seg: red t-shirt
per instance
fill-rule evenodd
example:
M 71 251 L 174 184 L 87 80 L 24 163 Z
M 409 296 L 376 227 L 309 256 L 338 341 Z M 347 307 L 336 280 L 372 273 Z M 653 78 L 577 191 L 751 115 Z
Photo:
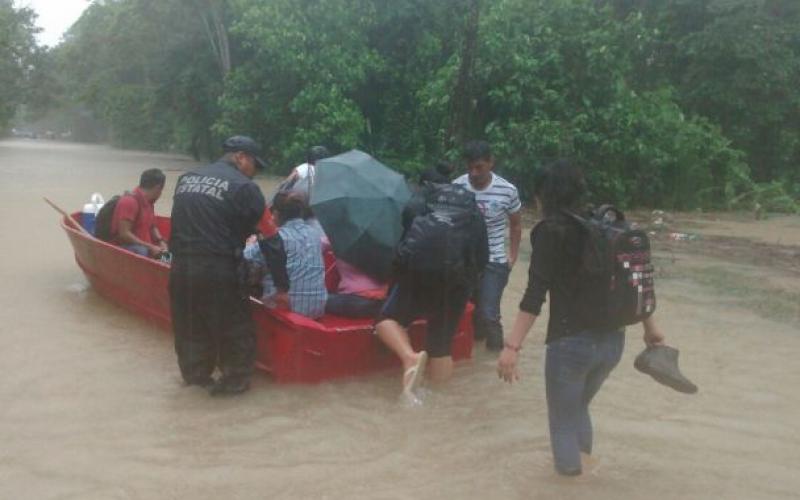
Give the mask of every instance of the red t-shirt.
M 132 233 L 141 240 L 152 245 L 152 231 L 155 221 L 154 204 L 146 199 L 141 189 L 137 187 L 130 195 L 123 195 L 118 201 L 113 214 L 111 225 L 111 231 L 116 242 L 120 244 L 119 237 L 119 225 L 121 220 L 132 221 Z

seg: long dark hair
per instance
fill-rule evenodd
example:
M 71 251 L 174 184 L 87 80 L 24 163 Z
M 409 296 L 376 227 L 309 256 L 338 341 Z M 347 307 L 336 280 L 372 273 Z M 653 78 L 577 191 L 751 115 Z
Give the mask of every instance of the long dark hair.
M 586 185 L 582 169 L 570 160 L 560 159 L 537 170 L 533 178 L 533 193 L 538 198 L 545 216 L 553 216 L 564 210 L 576 211 L 580 209 L 586 190 Z

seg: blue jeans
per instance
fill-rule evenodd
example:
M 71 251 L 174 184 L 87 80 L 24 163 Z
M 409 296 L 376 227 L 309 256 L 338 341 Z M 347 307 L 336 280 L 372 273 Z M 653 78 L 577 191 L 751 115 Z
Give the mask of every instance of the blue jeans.
M 581 472 L 580 452 L 590 454 L 592 450 L 592 425 L 589 410 L 589 404 L 620 359 L 624 346 L 624 329 L 610 332 L 585 331 L 579 334 L 560 338 L 546 345 L 545 377 L 551 445 L 556 469 L 560 474 L 575 475 Z
M 143 245 L 135 244 L 128 244 L 124 245 L 121 245 L 122 248 L 133 253 L 146 257 L 149 257 L 149 252 L 147 247 Z
M 490 340 L 499 341 L 502 347 L 503 335 L 500 308 L 502 295 L 509 278 L 510 270 L 507 263 L 497 263 L 491 262 L 486 265 L 480 278 L 475 295 L 476 310 L 474 316 L 474 324 L 477 338 L 482 338 L 488 336 Z

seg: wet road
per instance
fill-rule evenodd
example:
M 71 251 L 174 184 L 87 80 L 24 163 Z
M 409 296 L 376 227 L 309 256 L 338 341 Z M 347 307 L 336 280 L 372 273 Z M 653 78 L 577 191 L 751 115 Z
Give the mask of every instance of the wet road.
M 167 193 L 155 210 L 167 215 L 176 175 L 194 163 L 178 156 L 118 151 L 103 147 L 27 141 L 1 141 L 0 146 L 0 225 L 3 258 L 0 264 L 0 366 L 4 367 L 0 398 L 0 499 L 252 499 L 263 498 L 394 499 L 417 498 L 665 498 L 796 498 L 800 483 L 797 475 L 800 366 L 795 359 L 800 347 L 797 325 L 772 322 L 731 306 L 702 288 L 678 281 L 662 282 L 659 315 L 671 342 L 683 349 L 683 369 L 701 386 L 701 393 L 691 398 L 662 388 L 633 370 L 632 361 L 641 344 L 638 328 L 629 333 L 626 354 L 593 405 L 599 473 L 578 482 L 560 480 L 552 475 L 542 376 L 542 320 L 523 350 L 523 381 L 513 388 L 500 384 L 494 372 L 494 357 L 477 348 L 474 360 L 459 365 L 453 383 L 429 393 L 424 408 L 404 409 L 397 401 L 398 372 L 314 386 L 280 386 L 261 374 L 243 398 L 211 399 L 200 389 L 182 387 L 169 335 L 97 296 L 85 283 L 54 211 L 40 200 L 46 195 L 70 211 L 78 210 L 94 190 L 107 196 L 134 187 L 142 170 L 156 166 L 168 172 Z M 505 324 L 509 327 L 525 283 L 524 264 L 515 269 L 504 300 Z

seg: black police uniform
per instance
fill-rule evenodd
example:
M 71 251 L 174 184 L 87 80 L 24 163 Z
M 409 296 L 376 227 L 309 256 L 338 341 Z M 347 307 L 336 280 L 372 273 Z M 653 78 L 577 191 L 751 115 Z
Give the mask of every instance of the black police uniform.
M 242 251 L 246 238 L 254 233 L 265 209 L 265 199 L 259 187 L 227 160 L 223 159 L 180 176 L 176 187 L 173 202 L 170 247 L 173 256 L 169 285 L 176 353 L 183 378 L 189 384 L 207 385 L 217 363 L 226 382 L 246 384 L 252 374 L 255 358 L 255 326 L 250 314 L 248 297 L 241 287 L 237 272 L 242 258 Z M 288 279 L 285 268 L 285 255 L 279 236 L 275 235 L 261 246 L 279 289 L 288 290 Z

